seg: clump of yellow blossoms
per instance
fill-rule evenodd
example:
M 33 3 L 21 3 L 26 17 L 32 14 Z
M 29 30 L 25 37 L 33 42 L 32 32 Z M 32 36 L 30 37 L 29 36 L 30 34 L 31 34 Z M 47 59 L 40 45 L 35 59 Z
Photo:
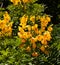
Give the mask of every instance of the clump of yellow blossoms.
M 8 13 L 9 12 L 4 12 L 6 13 L 2 16 L 4 17 L 3 20 L 0 20 L 0 37 L 9 36 L 11 36 L 12 32 L 12 24 L 14 23 L 10 22 L 11 17 L 10 19 L 10 17 Z
M 15 5 L 17 5 L 22 2 L 24 3 L 28 3 L 32 1 L 30 0 L 9 0 Z
M 16 5 L 22 1 L 20 0 L 9 0 L 15 5 Z
M 52 28 L 52 25 L 48 26 L 48 23 L 51 22 L 51 18 L 48 15 L 45 15 L 45 16 L 35 16 L 35 15 L 31 15 L 32 16 L 24 15 L 20 18 L 20 26 L 19 26 L 19 32 L 18 32 L 18 36 L 22 39 L 22 43 L 20 47 L 22 46 L 26 48 L 26 51 L 30 52 L 31 50 L 34 51 L 34 53 L 32 53 L 33 56 L 35 56 L 35 55 L 38 56 L 38 53 L 37 52 L 35 52 L 36 49 L 39 48 L 41 51 L 44 52 L 45 54 L 48 54 L 48 52 L 46 48 L 50 47 L 48 45 L 49 42 L 53 38 L 51 37 L 51 32 L 52 32 L 53 28 Z M 27 41 L 29 41 L 29 43 L 25 44 Z M 37 45 L 40 44 L 40 46 Z M 34 55 L 34 54 L 36 54 Z M 39 21 L 39 22 L 38 22 Z M 37 23 L 38 22 L 38 23 Z M 36 55 L 37 54 L 37 55 Z

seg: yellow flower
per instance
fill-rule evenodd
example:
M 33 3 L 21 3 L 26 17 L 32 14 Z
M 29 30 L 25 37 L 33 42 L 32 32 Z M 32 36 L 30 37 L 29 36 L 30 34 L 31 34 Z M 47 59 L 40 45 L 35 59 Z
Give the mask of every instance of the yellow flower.
M 38 24 L 36 24 L 32 26 L 32 30 L 36 30 L 34 29 L 38 28 Z
M 49 16 L 45 16 L 46 15 L 42 16 L 42 17 L 38 16 L 35 17 L 35 15 L 31 15 L 29 19 L 31 23 L 32 22 L 33 25 L 27 24 L 28 23 L 28 16 L 27 15 L 24 15 L 20 18 L 20 25 L 21 25 L 21 27 L 19 27 L 19 32 L 18 32 L 18 35 L 21 38 L 27 40 L 28 39 L 31 44 L 30 44 L 32 48 L 31 50 L 33 49 L 34 51 L 36 48 L 39 48 L 39 47 L 37 47 L 37 44 L 36 43 L 40 42 L 41 43 L 41 47 L 40 48 L 41 51 L 44 52 L 45 54 L 48 54 L 48 51 L 46 49 L 47 49 L 48 43 L 51 40 L 52 37 L 51 37 L 51 31 L 53 30 L 51 28 L 52 26 L 51 25 L 47 28 L 47 26 L 50 21 L 50 19 L 48 18 Z M 39 23 L 37 25 L 36 20 L 39 21 Z M 26 48 L 29 50 L 29 47 Z M 27 0 L 24 0 L 24 1 L 27 1 Z M 47 28 L 47 31 L 46 31 L 46 28 Z M 41 26 L 39 27 L 39 25 Z M 41 23 L 39 24 L 39 23 Z M 25 3 L 26 3 L 26 2 Z M 40 20 L 40 21 L 39 20 Z M 35 23 L 36 23 L 36 24 Z M 40 29 L 39 29 L 40 28 Z M 26 42 L 27 42 L 27 41 Z
M 51 35 L 49 31 L 45 31 L 44 34 L 44 39 L 46 39 L 48 41 L 52 40 L 51 39 Z
M 7 31 L 12 32 L 12 28 L 10 27 L 9 26 Z
M 25 39 L 21 39 L 21 42 L 24 43 L 27 41 Z
M 48 23 L 48 22 L 49 21 L 45 20 L 41 22 L 41 26 L 43 26 L 47 27 Z
M 12 27 L 13 22 L 9 22 L 8 26 Z
M 25 3 L 27 3 L 31 1 L 29 0 L 22 0 L 24 4 Z
M 42 41 L 43 37 L 43 35 L 39 35 L 37 36 L 38 40 L 38 41 Z
M 18 35 L 21 39 L 22 38 L 22 34 L 19 32 L 18 31 Z
M 5 20 L 0 20 L 0 27 L 1 29 L 5 28 L 5 24 L 6 25 L 4 21 Z
M 29 38 L 26 31 L 25 33 L 24 31 L 24 35 L 23 33 L 22 38 L 26 39 Z
M 31 34 L 30 32 L 24 32 L 23 34 L 19 32 L 18 31 L 18 35 L 20 38 L 27 39 L 33 36 Z
M 45 50 L 45 48 L 43 44 L 40 48 L 40 49 L 43 53 Z
M 45 39 L 44 38 L 41 42 L 41 44 L 46 45 L 48 44 L 47 40 Z
M 50 46 L 46 45 L 42 45 L 40 48 L 40 50 L 46 54 L 47 56 L 49 53 L 50 52 L 46 49 Z
M 27 31 L 31 31 L 31 27 L 32 26 L 28 25 L 25 27 L 29 30 Z
M 4 18 L 3 20 L 0 20 L 0 26 L 1 32 L 1 36 L 11 36 L 12 32 L 12 22 L 10 22 L 10 17 L 8 13 L 9 12 L 5 12 L 4 16 L 3 14 Z
M 27 15 L 23 15 L 21 18 L 20 22 L 24 23 L 27 22 L 28 18 L 28 16 Z
M 32 54 L 33 57 L 37 57 L 39 54 L 38 53 L 34 51 Z
M 49 23 L 51 20 L 52 19 L 48 16 L 46 16 L 46 19 Z
M 30 38 L 31 43 L 35 43 L 36 41 L 34 37 Z
M 40 21 L 42 22 L 45 21 L 45 16 L 41 16 L 43 17 L 40 17 Z
M 37 47 L 35 42 L 34 44 L 33 42 L 32 47 L 34 49 Z
M 38 28 L 38 24 L 34 24 L 36 25 L 32 26 L 32 30 L 34 30 L 37 35 L 39 33 Z
M 36 17 L 36 20 L 39 20 L 40 18 L 40 16 L 38 14 Z
M 45 26 L 41 26 L 41 32 L 44 32 L 45 30 Z
M 12 34 L 12 32 L 9 32 L 5 33 L 5 36 L 11 36 Z
M 38 40 L 38 36 L 37 36 L 34 38 L 35 42 L 39 41 Z
M 26 24 L 22 24 L 22 28 L 25 29 L 26 28 Z
M 28 38 L 32 37 L 32 34 L 30 32 L 26 32 L 26 37 Z
M 19 31 L 18 34 L 18 36 L 23 39 L 27 39 L 26 38 L 25 32 L 24 34 L 21 34 Z
M 4 12 L 6 13 L 2 16 L 4 16 L 4 20 L 7 24 L 9 22 L 11 18 L 10 17 L 8 13 L 9 12 Z
M 27 46 L 26 51 L 28 52 L 32 51 L 31 50 L 30 46 Z
M 33 23 L 34 25 L 35 21 L 35 16 L 30 15 L 32 16 L 30 16 L 30 21 L 34 22 Z
M 10 0 L 14 5 L 18 5 L 18 3 L 21 3 L 21 0 Z
M 41 29 L 40 31 L 39 29 L 39 35 L 43 34 L 42 33 Z
M 22 27 L 18 27 L 19 30 L 22 35 L 24 33 L 24 29 Z
M 53 29 L 52 26 L 50 26 L 47 28 L 50 33 Z
M 24 15 L 20 18 L 20 25 L 23 26 L 24 25 L 25 27 L 28 20 L 28 16 Z

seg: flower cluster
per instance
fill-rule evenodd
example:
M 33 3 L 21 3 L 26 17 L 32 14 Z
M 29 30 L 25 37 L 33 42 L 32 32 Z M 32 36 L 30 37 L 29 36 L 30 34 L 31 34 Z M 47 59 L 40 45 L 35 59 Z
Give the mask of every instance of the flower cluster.
M 10 18 L 11 19 L 8 13 L 9 12 L 4 12 L 6 13 L 2 16 L 4 17 L 3 20 L 0 20 L 0 37 L 9 36 L 11 36 L 12 32 L 12 22 L 10 22 Z
M 45 49 L 50 46 L 48 46 L 48 43 L 53 38 L 51 37 L 51 32 L 53 30 L 52 25 L 48 26 L 48 23 L 51 22 L 51 20 L 50 17 L 48 15 L 45 15 L 45 16 L 35 16 L 35 15 L 31 15 L 32 16 L 24 15 L 20 18 L 20 26 L 19 26 L 19 32 L 18 32 L 18 36 L 22 39 L 22 44 L 20 45 L 20 47 L 25 47 L 26 51 L 30 52 L 32 50 L 32 51 L 35 51 L 32 53 L 32 56 L 38 56 L 38 53 L 35 50 L 38 48 L 43 52 L 46 54 L 48 54 L 48 51 Z M 29 43 L 26 43 L 27 41 L 29 41 Z M 37 44 L 40 44 L 40 46 L 37 45 Z M 25 44 L 26 43 L 26 44 Z
M 28 3 L 32 1 L 30 0 L 10 0 L 14 5 L 18 5 L 20 3 Z

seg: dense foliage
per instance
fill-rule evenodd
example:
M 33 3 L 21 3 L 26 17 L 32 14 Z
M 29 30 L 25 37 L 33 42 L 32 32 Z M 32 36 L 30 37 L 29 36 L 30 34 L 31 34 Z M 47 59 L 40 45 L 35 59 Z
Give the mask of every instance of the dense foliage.
M 3 5 L 5 6 L 2 7 L 4 8 L 0 7 L 0 65 L 49 65 L 47 64 L 52 65 L 60 65 L 60 24 L 56 25 L 52 24 L 53 20 L 51 20 L 51 16 L 55 17 L 52 15 L 47 15 L 51 13 L 46 12 L 48 13 L 46 15 L 45 11 L 46 7 L 46 5 L 40 4 L 37 3 L 37 0 L 8 0 L 8 6 Z M 50 9 L 49 11 L 54 12 L 54 8 L 52 11 Z

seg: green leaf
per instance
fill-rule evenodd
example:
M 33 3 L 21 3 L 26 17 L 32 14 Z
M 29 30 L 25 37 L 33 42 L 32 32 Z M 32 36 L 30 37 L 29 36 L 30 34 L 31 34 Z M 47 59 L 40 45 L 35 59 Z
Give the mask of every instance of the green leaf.
M 21 43 L 21 39 L 17 37 L 16 38 L 16 42 L 15 46 L 19 46 Z
M 60 42 L 57 47 L 58 49 L 59 51 L 60 49 Z
M 6 56 L 8 56 L 6 55 L 10 52 L 3 50 L 2 49 L 1 54 L 2 54 Z

